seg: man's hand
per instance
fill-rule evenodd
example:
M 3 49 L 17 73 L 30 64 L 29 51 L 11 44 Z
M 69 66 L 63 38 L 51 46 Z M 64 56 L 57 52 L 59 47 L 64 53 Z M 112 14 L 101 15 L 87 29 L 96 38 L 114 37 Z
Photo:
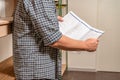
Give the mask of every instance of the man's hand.
M 85 42 L 86 47 L 86 51 L 87 51 L 91 52 L 96 51 L 98 44 L 98 39 L 94 39 L 90 38 L 91 39 L 87 39 Z
M 58 21 L 63 22 L 63 18 L 60 16 L 57 17 Z

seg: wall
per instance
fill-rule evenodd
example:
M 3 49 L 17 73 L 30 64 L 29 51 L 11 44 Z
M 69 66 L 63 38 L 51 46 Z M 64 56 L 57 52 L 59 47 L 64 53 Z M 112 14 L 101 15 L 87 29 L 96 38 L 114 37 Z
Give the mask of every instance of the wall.
M 101 29 L 105 31 L 105 34 L 100 38 L 100 42 L 97 51 L 95 53 L 91 53 L 83 52 L 75 54 L 76 53 L 69 53 L 69 57 L 68 55 L 69 61 L 68 59 L 69 65 L 70 70 L 71 68 L 75 70 L 91 70 L 93 69 L 99 71 L 111 71 L 120 72 L 120 44 L 120 38 L 119 34 L 120 26 L 120 7 L 120 1 L 118 0 L 69 0 L 69 11 L 71 10 L 75 12 L 77 14 L 85 21 L 91 25 L 97 28 Z

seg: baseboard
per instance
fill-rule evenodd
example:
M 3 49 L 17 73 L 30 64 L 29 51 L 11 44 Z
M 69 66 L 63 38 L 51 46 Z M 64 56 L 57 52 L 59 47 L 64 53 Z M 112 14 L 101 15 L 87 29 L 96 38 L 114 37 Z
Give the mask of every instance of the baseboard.
M 99 68 L 101 69 L 97 69 L 85 68 L 74 68 L 68 67 L 68 71 L 78 71 L 91 72 L 120 72 L 120 70 L 118 70 L 118 68 L 104 67 L 106 66 Z
M 106 66 L 100 65 L 98 69 L 97 70 L 97 71 L 101 71 L 114 72 L 120 72 L 120 66 Z
M 68 68 L 68 71 L 79 71 L 92 72 L 97 72 L 97 70 L 96 69 L 84 68 Z

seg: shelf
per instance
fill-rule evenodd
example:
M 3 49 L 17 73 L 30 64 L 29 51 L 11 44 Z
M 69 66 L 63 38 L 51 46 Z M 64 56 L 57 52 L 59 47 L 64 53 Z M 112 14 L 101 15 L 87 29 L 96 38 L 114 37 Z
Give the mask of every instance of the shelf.
M 67 4 L 63 4 L 60 6 L 65 7 L 67 6 Z M 58 4 L 55 5 L 58 6 Z
M 11 29 L 10 25 L 12 21 L 12 17 L 8 17 L 10 18 L 0 18 L 0 37 L 2 37 L 6 36 L 11 33 Z

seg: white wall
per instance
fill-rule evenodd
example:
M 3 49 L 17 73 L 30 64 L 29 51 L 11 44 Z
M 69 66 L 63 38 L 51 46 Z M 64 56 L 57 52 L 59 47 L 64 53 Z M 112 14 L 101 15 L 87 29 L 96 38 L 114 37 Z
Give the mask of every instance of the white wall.
M 69 55 L 69 68 L 86 69 L 95 69 L 99 71 L 111 71 L 120 72 L 120 41 L 119 43 L 120 39 L 119 33 L 120 29 L 120 0 L 69 0 L 69 10 L 71 10 L 75 12 L 77 14 L 85 21 L 91 25 L 97 28 L 101 29 L 105 31 L 105 34 L 100 38 L 100 42 L 97 51 L 94 53 L 83 53 L 79 54 L 71 53 Z

